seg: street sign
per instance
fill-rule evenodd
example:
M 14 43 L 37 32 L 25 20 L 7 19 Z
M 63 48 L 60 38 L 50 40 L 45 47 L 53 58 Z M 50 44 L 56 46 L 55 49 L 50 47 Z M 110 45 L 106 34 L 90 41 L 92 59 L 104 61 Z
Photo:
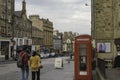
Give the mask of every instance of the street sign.
M 55 68 L 63 68 L 63 59 L 61 58 L 55 58 Z

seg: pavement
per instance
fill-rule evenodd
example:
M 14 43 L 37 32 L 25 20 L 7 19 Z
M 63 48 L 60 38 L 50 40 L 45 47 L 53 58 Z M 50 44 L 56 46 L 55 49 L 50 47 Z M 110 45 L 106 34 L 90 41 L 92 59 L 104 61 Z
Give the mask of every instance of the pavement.
M 65 67 L 58 69 L 60 68 L 56 69 L 55 67 L 52 71 L 45 73 L 47 74 L 42 74 L 41 76 L 41 80 L 73 80 L 74 76 L 74 71 L 72 70 L 74 70 L 73 66 L 73 62 L 69 62 L 71 63 L 67 63 L 63 65 Z M 50 77 L 45 77 L 48 76 Z
M 50 66 L 53 66 L 48 68 L 50 69 L 47 71 L 41 71 L 43 70 L 48 67 L 46 66 L 42 69 L 41 70 L 40 80 L 73 80 L 74 76 L 74 64 L 73 66 L 74 62 L 72 60 L 69 64 L 67 60 L 66 62 L 67 57 L 59 57 L 63 59 L 63 68 L 56 68 L 55 65 L 55 61 L 54 63 L 55 59 L 52 60 L 54 61 L 50 62 L 54 64 Z M 43 65 L 44 65 L 44 64 L 43 63 Z
M 114 68 L 110 68 L 112 69 L 106 69 L 106 74 L 107 80 L 120 80 L 120 69 L 118 73 L 118 69 Z
M 100 73 L 98 74 L 98 72 L 95 72 L 99 70 L 94 70 L 93 75 L 94 77 L 93 78 L 96 78 L 92 80 L 120 80 L 120 69 L 119 70 L 115 68 L 107 68 L 105 69 L 105 78 L 102 75 L 100 75 Z M 95 76 L 94 75 L 95 75 Z
M 64 63 L 63 61 L 64 64 L 63 65 L 64 67 L 60 69 L 56 69 L 54 66 L 53 61 L 54 63 L 54 59 L 52 59 L 52 62 L 49 62 L 47 59 L 45 61 L 44 59 L 45 63 L 46 61 L 47 60 L 47 64 L 46 62 L 47 65 L 43 64 L 44 66 L 42 70 L 41 68 L 41 71 L 40 80 L 74 80 L 74 61 L 71 59 L 72 60 L 64 58 Z M 0 74 L 1 76 L 0 75 L 1 80 L 4 80 L 2 79 L 7 80 L 12 80 L 12 77 L 8 79 L 8 76 L 12 75 L 10 76 L 16 76 L 16 78 L 17 80 L 20 79 L 21 76 L 18 75 L 20 75 L 20 71 L 17 67 L 16 69 L 16 64 L 14 62 L 16 61 L 10 60 L 6 60 L 4 61 L 0 61 L 0 67 L 1 65 L 0 72 L 2 71 L 3 73 Z M 93 80 L 100 80 L 97 74 L 96 75 L 96 70 L 94 70 L 92 71 L 93 75 Z M 14 75 L 13 72 L 12 74 L 8 74 L 8 72 L 12 72 L 14 71 Z M 4 70 L 8 70 L 9 68 L 9 71 L 4 72 Z M 68 63 L 68 60 L 70 60 L 70 63 Z M 29 80 L 31 80 L 31 77 L 29 77 Z M 10 63 L 14 63 L 15 64 L 10 64 Z M 9 64 L 9 65 L 8 67 L 7 64 Z M 10 68 L 9 66 L 10 66 L 12 67 Z M 4 69 L 1 68 L 4 67 Z M 13 67 L 14 65 L 14 68 L 12 68 Z M 7 74 L 5 75 L 2 74 Z M 4 77 L 7 76 L 6 78 Z M 52 67 L 49 67 L 50 66 Z M 15 72 L 14 70 L 15 69 Z
M 55 69 L 57 68 L 52 69 L 52 71 L 48 71 L 47 73 L 43 74 L 41 74 L 41 80 L 74 80 L 74 63 L 73 59 L 66 59 L 66 61 L 62 62 L 65 64 L 63 65 L 64 67 L 60 69 Z M 93 70 L 92 72 L 93 80 L 100 80 L 99 76 L 96 74 L 96 70 Z M 68 62 L 69 60 L 70 62 L 71 63 Z M 48 76 L 50 77 L 45 77 Z M 54 76 L 54 77 L 53 78 L 53 76 Z
M 8 64 L 16 62 L 16 61 L 11 58 L 12 59 L 6 60 L 4 58 L 0 58 L 0 64 Z

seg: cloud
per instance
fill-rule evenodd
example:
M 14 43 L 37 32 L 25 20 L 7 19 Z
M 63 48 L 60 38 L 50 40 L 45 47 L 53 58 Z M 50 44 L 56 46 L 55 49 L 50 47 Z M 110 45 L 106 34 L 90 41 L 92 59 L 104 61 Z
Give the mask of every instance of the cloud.
M 91 32 L 90 33 L 91 29 L 90 31 L 91 23 L 90 25 L 91 19 L 90 4 L 90 0 L 26 0 L 27 12 L 28 17 L 29 15 L 36 14 L 40 15 L 41 18 L 49 18 L 53 23 L 53 25 L 54 29 L 58 29 L 61 31 L 59 32 L 70 31 L 77 32 L 81 34 L 81 33 L 85 33 L 90 34 Z M 21 10 L 21 6 L 22 0 L 16 0 L 15 10 Z M 89 6 L 85 6 L 86 2 L 88 5 Z

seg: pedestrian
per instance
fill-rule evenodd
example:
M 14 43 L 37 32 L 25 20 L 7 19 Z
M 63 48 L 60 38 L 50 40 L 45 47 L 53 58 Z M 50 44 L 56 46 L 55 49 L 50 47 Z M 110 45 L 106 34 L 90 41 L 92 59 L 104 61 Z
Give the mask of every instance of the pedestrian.
M 72 53 L 70 53 L 70 59 L 72 59 Z
M 40 57 L 35 50 L 34 52 L 33 50 L 33 53 L 31 57 L 30 58 L 30 64 L 32 76 L 32 80 L 35 80 L 37 76 L 37 80 L 40 80 L 40 68 L 39 68 L 41 63 L 39 62 L 41 62 Z
M 39 56 L 40 60 L 40 62 L 38 62 L 38 66 L 39 66 L 37 73 L 37 80 L 40 80 L 40 69 L 43 68 L 42 61 L 41 63 L 41 58 L 40 54 L 38 54 L 39 52 L 36 54 Z
M 115 71 L 116 75 L 115 74 L 116 78 L 120 78 L 120 51 L 118 51 L 118 55 L 115 57 L 114 64 Z
M 23 48 L 20 52 L 19 55 L 23 57 L 22 58 L 23 66 L 19 68 L 21 68 L 22 76 L 22 80 L 28 80 L 29 72 L 29 67 L 28 63 L 29 57 L 25 50 L 27 49 L 24 47 Z

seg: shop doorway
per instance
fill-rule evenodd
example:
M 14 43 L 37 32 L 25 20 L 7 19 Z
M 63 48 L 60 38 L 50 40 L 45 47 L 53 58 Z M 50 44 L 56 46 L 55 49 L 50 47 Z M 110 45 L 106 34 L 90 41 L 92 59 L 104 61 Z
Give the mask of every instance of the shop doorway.
M 5 56 L 5 60 L 8 60 L 9 58 L 9 41 L 1 41 L 1 55 L 4 55 Z

